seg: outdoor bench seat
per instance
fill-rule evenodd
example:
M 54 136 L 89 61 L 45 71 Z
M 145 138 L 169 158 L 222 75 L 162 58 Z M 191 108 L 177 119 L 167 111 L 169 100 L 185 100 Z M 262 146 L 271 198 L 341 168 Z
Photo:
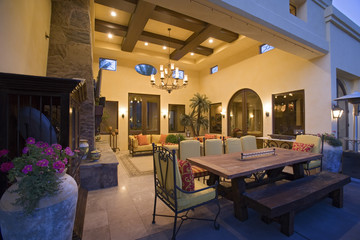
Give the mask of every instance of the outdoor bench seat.
M 321 173 L 284 183 L 280 185 L 271 186 L 264 189 L 258 190 L 244 194 L 246 205 L 258 211 L 262 216 L 262 220 L 269 223 L 273 220 L 280 222 L 281 226 L 281 232 L 288 236 L 292 235 L 294 231 L 294 220 L 295 212 L 310 206 L 319 200 L 325 197 L 332 197 L 332 205 L 342 209 L 343 205 L 343 186 L 351 181 L 349 176 L 341 174 L 323 171 Z

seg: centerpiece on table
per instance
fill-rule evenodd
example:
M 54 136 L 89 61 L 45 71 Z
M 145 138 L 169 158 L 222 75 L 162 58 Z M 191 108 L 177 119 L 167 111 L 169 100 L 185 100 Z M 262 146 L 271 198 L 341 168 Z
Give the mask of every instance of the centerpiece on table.
M 3 162 L 0 167 L 0 171 L 7 172 L 10 182 L 15 182 L 3 195 L 0 202 L 0 216 L 1 231 L 5 240 L 7 235 L 17 239 L 26 239 L 26 234 L 30 234 L 34 237 L 38 235 L 38 239 L 59 239 L 56 235 L 61 231 L 63 235 L 60 239 L 71 239 L 75 216 L 77 197 L 77 185 L 74 179 L 65 173 L 71 158 L 76 157 L 74 152 L 68 147 L 64 148 L 59 144 L 54 144 L 50 145 L 40 141 L 36 142 L 34 138 L 28 138 L 25 146 L 22 151 L 22 155 L 11 160 Z M 1 153 L 3 157 L 7 156 L 8 151 L 4 149 Z

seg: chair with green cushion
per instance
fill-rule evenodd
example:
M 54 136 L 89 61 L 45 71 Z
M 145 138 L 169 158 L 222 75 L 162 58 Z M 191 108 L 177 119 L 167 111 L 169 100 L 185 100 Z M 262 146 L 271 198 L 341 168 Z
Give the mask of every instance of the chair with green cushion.
M 184 220 L 191 219 L 213 221 L 215 229 L 219 229 L 219 225 L 216 221 L 220 211 L 220 207 L 218 199 L 217 183 L 211 186 L 207 186 L 199 181 L 195 181 L 195 191 L 186 191 L 182 189 L 183 183 L 178 166 L 178 162 L 176 158 L 175 151 L 170 152 L 166 148 L 153 144 L 154 177 L 155 193 L 153 217 L 153 223 L 155 223 L 155 216 L 170 217 L 174 217 L 173 231 L 172 238 L 174 240 L 178 232 L 181 227 Z M 213 219 L 200 218 L 188 216 L 188 212 L 193 209 L 200 206 L 214 201 L 218 205 L 218 210 Z M 162 201 L 174 212 L 174 216 L 170 215 L 156 214 L 156 205 L 158 197 Z M 177 226 L 177 219 L 179 218 L 182 220 L 178 228 Z
M 201 149 L 200 142 L 196 140 L 185 140 L 180 142 L 179 147 L 179 158 L 182 160 L 186 160 L 187 158 L 194 157 L 200 157 L 201 155 Z M 209 173 L 208 171 L 204 169 L 194 165 L 192 165 L 192 169 L 194 174 L 194 178 L 198 178 L 207 176 Z
M 205 145 L 205 152 L 204 150 L 205 156 L 214 155 L 219 155 L 223 154 L 223 147 L 222 140 L 218 139 L 207 139 L 205 142 L 204 147 Z
M 243 152 L 244 151 L 248 151 L 257 149 L 256 138 L 255 136 L 247 135 L 245 136 L 244 136 L 240 138 L 242 147 Z
M 227 138 L 225 142 L 225 153 L 229 153 L 242 152 L 242 148 L 241 141 L 239 138 Z
M 297 135 L 295 141 L 295 142 L 299 143 L 308 144 L 312 144 L 314 145 L 311 150 L 312 153 L 322 153 L 323 144 L 323 140 L 320 137 L 312 135 Z M 311 161 L 306 164 L 304 164 L 304 169 L 308 174 L 309 172 L 309 171 L 313 169 L 320 168 L 320 172 L 322 169 L 322 158 L 319 159 Z
M 251 135 L 245 135 L 247 136 L 243 136 L 239 139 L 241 140 L 242 151 L 247 152 L 245 151 L 257 150 L 256 137 Z M 262 171 L 252 174 L 254 177 L 256 182 L 261 182 L 268 173 L 268 171 Z M 248 176 L 249 179 L 252 176 Z

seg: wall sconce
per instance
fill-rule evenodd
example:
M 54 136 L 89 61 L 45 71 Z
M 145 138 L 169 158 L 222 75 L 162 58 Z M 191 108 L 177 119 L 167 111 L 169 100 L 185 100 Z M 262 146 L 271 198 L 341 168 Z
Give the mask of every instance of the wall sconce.
M 225 111 L 221 111 L 220 114 L 221 114 L 224 119 L 226 115 L 226 112 Z
M 166 118 L 168 112 L 166 110 L 162 110 L 161 113 L 162 114 L 164 119 Z
M 341 117 L 343 113 L 343 109 L 336 105 L 334 105 L 332 109 L 332 115 L 334 119 L 338 119 L 341 118 Z
M 125 116 L 126 110 L 125 108 L 121 108 L 120 111 L 121 116 L 124 120 Z
M 265 116 L 268 117 L 270 116 L 270 112 L 272 107 L 270 107 L 272 106 L 268 103 L 264 105 Z

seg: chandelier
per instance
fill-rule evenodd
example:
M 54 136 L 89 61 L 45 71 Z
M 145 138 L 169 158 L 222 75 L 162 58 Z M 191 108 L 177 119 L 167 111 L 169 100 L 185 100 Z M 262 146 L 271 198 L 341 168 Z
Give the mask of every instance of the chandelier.
M 170 41 L 168 44 L 169 60 L 167 65 L 160 65 L 160 81 L 157 85 L 156 82 L 155 75 L 153 74 L 152 73 L 150 81 L 152 86 L 157 88 L 160 89 L 168 91 L 168 93 L 170 93 L 174 90 L 179 89 L 184 87 L 188 84 L 188 80 L 187 75 L 184 74 L 184 71 L 180 71 L 178 67 L 175 67 L 175 64 L 170 62 Z M 168 28 L 169 34 L 169 40 L 170 38 L 170 34 L 171 28 Z

